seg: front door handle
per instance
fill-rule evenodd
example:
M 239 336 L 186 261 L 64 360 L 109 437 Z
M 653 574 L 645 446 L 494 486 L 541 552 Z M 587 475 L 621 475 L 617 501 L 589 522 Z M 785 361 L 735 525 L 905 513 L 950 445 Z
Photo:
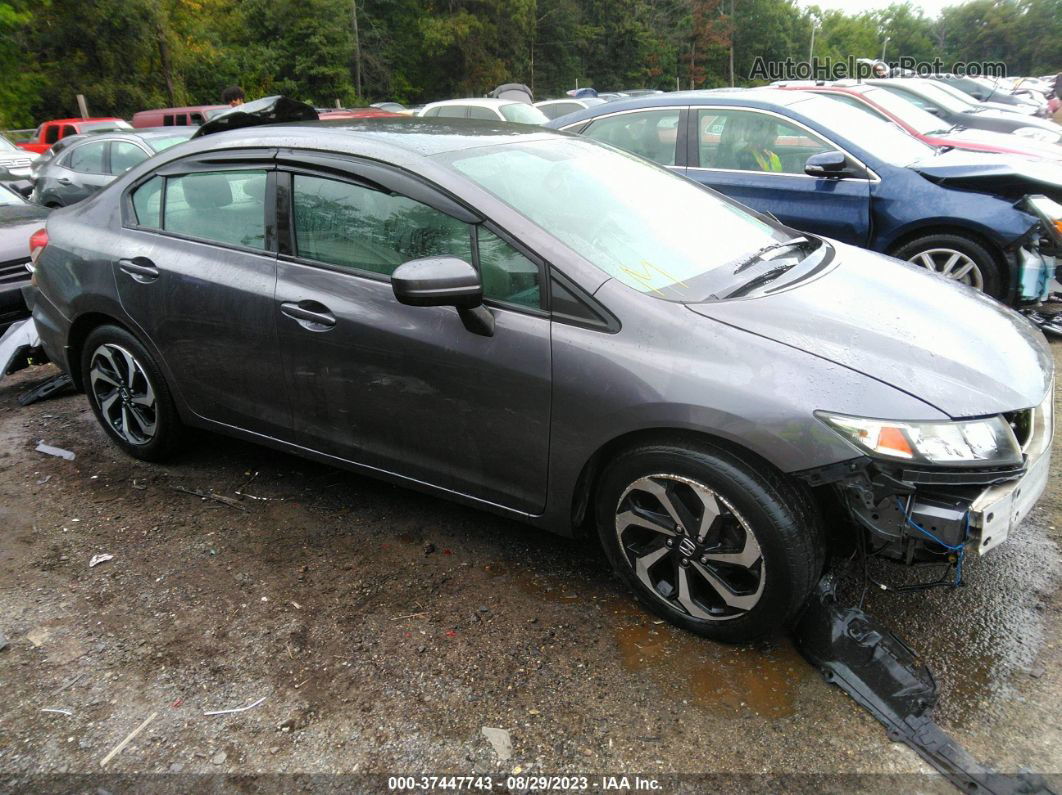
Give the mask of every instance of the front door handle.
M 57 177 L 57 182 L 63 185 L 68 185 L 72 184 L 70 179 L 65 177 Z
M 159 277 L 160 273 L 151 260 L 143 257 L 137 257 L 132 259 L 120 259 L 118 263 L 120 270 L 130 276 L 136 281 L 142 283 L 149 283 L 154 281 Z
M 286 302 L 281 304 L 281 310 L 284 315 L 297 321 L 302 326 L 308 330 L 315 331 L 326 331 L 334 327 L 336 323 L 336 318 L 327 307 L 316 301 L 304 300 L 297 302 Z

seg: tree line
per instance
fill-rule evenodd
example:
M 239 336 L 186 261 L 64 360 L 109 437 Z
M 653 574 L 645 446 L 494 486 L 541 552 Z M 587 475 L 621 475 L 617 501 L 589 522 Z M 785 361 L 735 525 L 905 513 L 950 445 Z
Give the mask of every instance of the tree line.
M 91 113 L 124 116 L 151 107 L 217 103 L 223 86 L 239 83 L 250 97 L 282 93 L 319 105 L 355 106 L 386 99 L 414 103 L 449 97 L 482 95 L 503 81 L 529 84 L 537 97 L 556 96 L 577 85 L 607 90 L 746 85 L 755 58 L 807 60 L 813 43 L 818 58 L 880 57 L 884 46 L 887 61 L 904 55 L 924 61 L 1005 61 L 1011 74 L 1046 74 L 1062 68 L 1062 0 L 966 0 L 930 19 L 908 1 L 859 15 L 796 5 L 795 0 L 0 0 L 0 127 L 29 126 L 44 118 L 77 115 L 76 93 L 84 94 Z

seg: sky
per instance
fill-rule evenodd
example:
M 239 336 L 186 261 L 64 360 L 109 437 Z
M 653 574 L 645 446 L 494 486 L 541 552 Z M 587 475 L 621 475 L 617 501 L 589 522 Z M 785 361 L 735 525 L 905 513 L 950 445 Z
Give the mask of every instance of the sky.
M 850 13 L 855 14 L 865 11 L 881 9 L 890 5 L 898 0 L 797 0 L 798 5 L 805 8 L 815 4 L 825 10 L 840 10 Z M 960 4 L 962 0 L 912 0 L 911 5 L 920 8 L 927 17 L 936 17 L 945 6 Z

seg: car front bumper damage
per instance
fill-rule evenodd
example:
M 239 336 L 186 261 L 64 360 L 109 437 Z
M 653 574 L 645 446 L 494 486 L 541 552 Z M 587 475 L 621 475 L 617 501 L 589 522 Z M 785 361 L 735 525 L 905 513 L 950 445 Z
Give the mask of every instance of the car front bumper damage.
M 1049 399 L 1041 406 L 1005 414 L 1022 446 L 1023 462 L 1018 466 L 990 468 L 922 468 L 868 458 L 861 458 L 821 470 L 800 473 L 804 481 L 815 487 L 832 488 L 849 517 L 867 532 L 868 547 L 864 551 L 911 565 L 933 563 L 951 563 L 960 569 L 954 583 L 961 579 L 961 561 L 966 552 L 987 553 L 1005 541 L 1016 526 L 1025 519 L 1043 493 L 1048 481 L 1054 425 Z

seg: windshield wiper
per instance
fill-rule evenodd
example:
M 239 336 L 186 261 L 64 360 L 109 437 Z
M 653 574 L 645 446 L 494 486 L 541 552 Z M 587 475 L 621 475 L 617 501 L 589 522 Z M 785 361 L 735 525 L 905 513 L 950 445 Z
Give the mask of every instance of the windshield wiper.
M 723 296 L 724 300 L 743 296 L 764 285 L 772 281 L 797 265 L 797 262 L 791 262 L 777 266 L 766 271 L 745 283 Z
M 732 273 L 736 275 L 752 265 L 763 260 L 766 253 L 808 243 L 810 242 L 806 237 L 800 236 L 789 240 L 777 243 L 773 243 L 763 247 L 742 260 L 738 263 Z

